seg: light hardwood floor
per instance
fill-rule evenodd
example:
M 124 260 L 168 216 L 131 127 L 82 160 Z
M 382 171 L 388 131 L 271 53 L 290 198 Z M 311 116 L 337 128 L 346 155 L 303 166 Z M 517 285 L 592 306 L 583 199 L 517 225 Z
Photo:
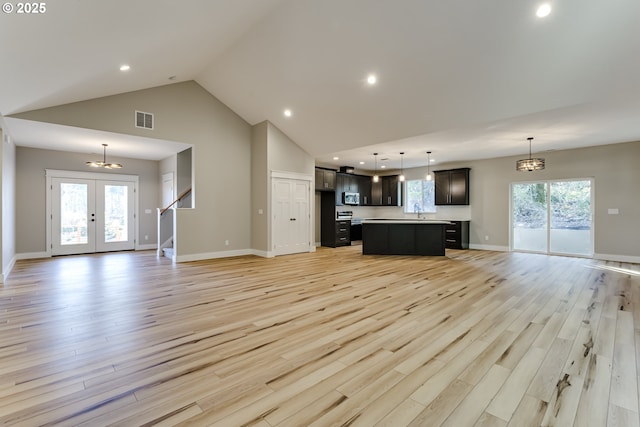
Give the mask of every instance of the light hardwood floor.
M 447 251 L 447 257 L 405 257 L 361 256 L 359 247 L 347 247 L 268 259 L 251 256 L 174 265 L 152 252 L 103 254 L 18 262 L 0 293 L 0 424 L 28 426 L 55 425 L 106 425 L 325 426 L 626 426 L 639 426 L 640 320 L 640 266 L 575 258 L 482 251 Z

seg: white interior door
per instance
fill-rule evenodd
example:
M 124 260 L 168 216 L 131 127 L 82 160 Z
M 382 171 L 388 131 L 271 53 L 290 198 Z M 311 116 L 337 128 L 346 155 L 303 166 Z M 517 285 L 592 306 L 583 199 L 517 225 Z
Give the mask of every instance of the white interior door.
M 134 195 L 135 184 L 131 182 L 68 178 L 51 178 L 51 222 L 51 243 L 52 255 L 64 255 L 134 249 L 135 245 L 134 232 L 135 228 Z
M 291 210 L 294 221 L 290 221 L 291 229 L 291 236 L 289 248 L 291 252 L 305 252 L 309 250 L 310 242 L 310 182 L 304 181 L 294 180 L 292 184 Z
M 162 209 L 167 207 L 176 199 L 174 192 L 174 176 L 172 172 L 162 174 Z
M 277 178 L 273 180 L 272 188 L 273 210 L 272 235 L 274 254 L 279 255 L 309 251 L 311 242 L 310 237 L 310 181 Z

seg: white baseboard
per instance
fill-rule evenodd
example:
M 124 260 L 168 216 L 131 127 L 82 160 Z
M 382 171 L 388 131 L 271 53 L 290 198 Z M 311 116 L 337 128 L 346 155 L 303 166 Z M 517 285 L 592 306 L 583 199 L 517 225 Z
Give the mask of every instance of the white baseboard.
M 488 245 L 470 244 L 469 247 L 470 249 L 481 250 L 496 251 L 505 252 L 509 252 L 509 247 L 505 246 L 492 245 Z
M 14 255 L 0 276 L 0 284 L 4 283 L 8 277 L 9 277 L 10 273 L 15 265 L 17 259 L 17 255 Z
M 15 258 L 18 260 L 34 259 L 45 258 L 50 258 L 52 254 L 45 252 L 34 252 L 30 253 L 20 253 L 15 255 Z
M 135 249 L 136 250 L 157 250 L 157 244 L 146 244 L 142 245 L 137 245 Z
M 600 254 L 596 253 L 593 257 L 595 259 L 607 261 L 611 261 L 627 263 L 633 263 L 640 264 L 640 257 L 634 256 L 619 255 L 611 254 Z
M 272 252 L 259 250 L 253 249 L 252 252 L 252 254 L 260 257 L 267 258 L 272 258 L 275 256 Z
M 230 257 L 240 256 L 247 255 L 253 255 L 254 251 L 250 249 L 245 249 L 241 250 L 225 251 L 194 254 L 184 255 L 176 255 L 176 262 L 184 262 L 197 261 L 209 259 L 225 258 Z
M 265 258 L 272 258 L 279 255 L 272 251 L 266 251 L 254 249 L 245 249 L 243 250 L 225 251 L 205 253 L 198 254 L 182 255 L 176 256 L 176 262 L 187 262 L 231 257 L 249 255 L 253 255 Z M 315 246 L 310 246 L 308 251 L 304 251 L 299 253 L 316 252 Z

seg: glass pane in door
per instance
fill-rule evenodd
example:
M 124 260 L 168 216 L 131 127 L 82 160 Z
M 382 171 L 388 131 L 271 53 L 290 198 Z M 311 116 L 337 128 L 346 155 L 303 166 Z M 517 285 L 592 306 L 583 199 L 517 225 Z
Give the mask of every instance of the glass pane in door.
M 128 189 L 127 185 L 104 185 L 104 240 L 107 243 L 128 241 Z
M 547 196 L 546 183 L 523 183 L 523 184 L 512 184 L 512 203 L 513 249 L 518 250 L 547 252 Z
M 87 227 L 88 223 L 88 185 L 80 183 L 60 183 L 60 245 L 67 245 L 88 244 L 88 239 Z
M 592 251 L 591 224 L 591 181 L 586 179 L 581 181 L 556 181 L 550 183 L 550 252 L 583 255 L 590 255 Z

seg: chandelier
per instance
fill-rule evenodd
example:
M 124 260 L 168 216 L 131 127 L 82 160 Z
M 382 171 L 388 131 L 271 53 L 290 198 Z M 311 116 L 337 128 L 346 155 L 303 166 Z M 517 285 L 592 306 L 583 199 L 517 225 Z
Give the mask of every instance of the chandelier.
M 122 164 L 116 163 L 110 163 L 106 161 L 106 148 L 109 144 L 102 144 L 103 148 L 103 160 L 101 161 L 88 161 L 87 160 L 86 165 L 93 167 L 100 167 L 108 169 L 118 169 L 123 167 Z
M 532 158 L 531 151 L 531 143 L 534 138 L 529 136 L 527 139 L 529 142 L 529 158 L 525 159 L 518 160 L 516 163 L 516 171 L 528 171 L 541 170 L 545 169 L 545 159 L 541 158 Z

